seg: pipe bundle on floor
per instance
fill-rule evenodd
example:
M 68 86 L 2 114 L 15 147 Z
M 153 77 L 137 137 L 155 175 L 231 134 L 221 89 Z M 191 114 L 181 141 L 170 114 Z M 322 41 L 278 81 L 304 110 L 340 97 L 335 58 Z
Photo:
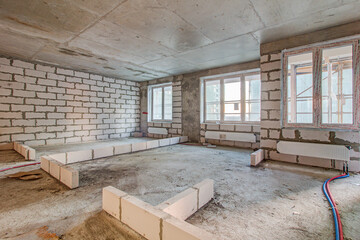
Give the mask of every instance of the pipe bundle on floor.
M 335 202 L 334 198 L 333 198 L 329 188 L 329 183 L 334 180 L 337 179 L 339 179 L 349 177 L 349 175 L 348 173 L 344 173 L 344 174 L 337 176 L 334 177 L 326 180 L 323 185 L 323 191 L 332 209 L 334 220 L 335 230 L 336 240 L 343 240 L 343 231 L 341 222 L 340 215 Z

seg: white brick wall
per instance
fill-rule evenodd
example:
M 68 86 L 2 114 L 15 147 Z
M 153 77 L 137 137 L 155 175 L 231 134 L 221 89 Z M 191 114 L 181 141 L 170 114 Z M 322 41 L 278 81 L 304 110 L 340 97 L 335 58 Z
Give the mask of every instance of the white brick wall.
M 97 75 L 65 69 L 26 62 L 14 59 L 0 58 L 0 142 L 21 141 L 28 145 L 36 145 L 75 142 L 130 136 L 132 131 L 139 131 L 140 125 L 140 94 L 139 83 L 131 81 L 109 78 Z

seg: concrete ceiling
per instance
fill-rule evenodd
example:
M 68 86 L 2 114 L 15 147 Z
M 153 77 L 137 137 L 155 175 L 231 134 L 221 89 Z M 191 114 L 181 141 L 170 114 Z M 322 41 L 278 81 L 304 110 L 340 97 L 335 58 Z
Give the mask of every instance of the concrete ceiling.
M 360 1 L 356 0 L 205 0 L 30 0 L 0 0 L 0 54 L 32 61 L 42 62 L 69 68 L 132 80 L 141 81 L 259 59 L 259 43 L 267 42 L 358 20 L 360 19 Z

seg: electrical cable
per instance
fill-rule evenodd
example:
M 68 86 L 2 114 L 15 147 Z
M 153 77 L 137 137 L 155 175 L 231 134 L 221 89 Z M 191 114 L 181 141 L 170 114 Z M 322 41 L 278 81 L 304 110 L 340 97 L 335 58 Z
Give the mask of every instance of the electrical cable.
M 27 164 L 16 166 L 15 166 L 8 168 L 0 169 L 0 172 L 8 171 L 8 170 L 24 167 L 34 165 L 40 164 L 40 162 L 36 162 L 36 163 Z

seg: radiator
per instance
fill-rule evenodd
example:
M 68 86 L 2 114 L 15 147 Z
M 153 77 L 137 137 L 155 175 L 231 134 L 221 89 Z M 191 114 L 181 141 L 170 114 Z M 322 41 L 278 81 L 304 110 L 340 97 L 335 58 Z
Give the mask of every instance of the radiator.
M 342 145 L 323 144 L 309 143 L 294 142 L 286 141 L 279 141 L 277 144 L 277 150 L 279 153 L 286 154 L 304 156 L 310 157 L 330 159 L 348 161 L 350 160 L 350 150 L 346 146 Z
M 256 142 L 256 135 L 252 133 L 244 133 L 226 132 L 210 131 L 206 131 L 205 134 L 205 138 L 208 139 L 224 140 L 233 141 L 249 142 L 254 143 Z

